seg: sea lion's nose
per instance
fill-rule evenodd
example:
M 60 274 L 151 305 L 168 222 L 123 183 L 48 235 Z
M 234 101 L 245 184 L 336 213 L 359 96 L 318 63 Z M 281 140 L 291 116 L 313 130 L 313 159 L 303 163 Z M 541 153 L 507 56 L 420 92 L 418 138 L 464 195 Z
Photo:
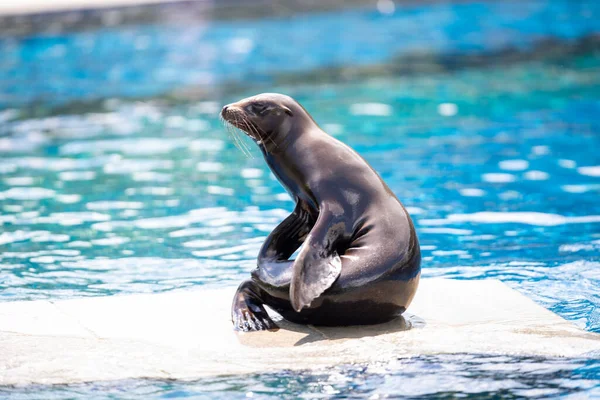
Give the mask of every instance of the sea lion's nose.
M 226 113 L 228 109 L 228 105 L 226 105 L 222 108 L 221 115 L 225 115 L 225 113 Z

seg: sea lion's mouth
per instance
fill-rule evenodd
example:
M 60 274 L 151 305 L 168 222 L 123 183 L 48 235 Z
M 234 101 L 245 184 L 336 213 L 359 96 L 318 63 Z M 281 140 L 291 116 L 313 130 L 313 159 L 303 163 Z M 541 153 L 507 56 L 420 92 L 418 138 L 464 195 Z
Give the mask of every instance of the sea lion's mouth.
M 238 129 L 244 132 L 248 136 L 255 140 L 259 140 L 256 134 L 257 130 L 257 126 L 253 123 L 249 119 L 244 112 L 235 108 L 229 106 L 225 106 L 221 112 L 220 116 L 223 121 L 228 125 Z
M 269 152 L 273 147 L 277 147 L 277 145 L 271 136 L 273 131 L 266 131 L 259 127 L 245 111 L 234 105 L 224 106 L 219 116 L 225 124 L 237 147 L 247 154 L 249 154 L 249 151 L 247 147 L 239 137 L 239 131 L 242 131 L 245 135 L 249 137 L 266 151 Z M 269 146 L 266 145 L 268 141 Z

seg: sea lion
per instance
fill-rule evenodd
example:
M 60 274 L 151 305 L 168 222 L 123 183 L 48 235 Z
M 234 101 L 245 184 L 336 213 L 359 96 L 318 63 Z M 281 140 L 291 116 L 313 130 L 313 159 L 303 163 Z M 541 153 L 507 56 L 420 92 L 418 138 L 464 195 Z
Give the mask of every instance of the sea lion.
M 256 269 L 251 272 L 251 277 L 240 285 L 234 297 L 231 314 L 235 330 L 245 331 L 272 330 L 278 329 L 263 307 L 267 305 L 289 321 L 306 324 L 336 326 L 375 324 L 388 321 L 404 312 L 413 299 L 419 282 L 421 258 L 419 244 L 412 220 L 403 205 L 368 163 L 351 148 L 323 131 L 304 108 L 291 97 L 280 94 L 264 93 L 224 106 L 220 116 L 228 123 L 240 129 L 257 143 L 269 167 L 296 203 L 295 210 L 270 233 L 259 252 Z M 297 259 L 289 260 L 293 253 L 301 247 Z

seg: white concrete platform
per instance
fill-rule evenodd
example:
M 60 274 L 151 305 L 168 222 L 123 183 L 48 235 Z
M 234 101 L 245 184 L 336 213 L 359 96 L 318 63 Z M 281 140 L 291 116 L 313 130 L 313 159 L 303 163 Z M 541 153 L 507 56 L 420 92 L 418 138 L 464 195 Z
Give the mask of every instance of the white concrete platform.
M 0 385 L 38 383 L 64 383 L 132 378 L 161 378 L 192 379 L 206 376 L 276 371 L 284 369 L 312 369 L 347 363 L 385 361 L 422 354 L 464 353 L 564 356 L 569 357 L 600 354 L 600 335 L 583 331 L 498 281 L 460 281 L 437 279 L 423 279 L 413 304 L 404 317 L 383 325 L 367 327 L 329 328 L 296 325 L 281 320 L 279 332 L 235 333 L 229 319 L 229 309 L 234 289 L 184 291 L 161 294 L 88 298 L 53 302 L 45 301 L 0 303 Z

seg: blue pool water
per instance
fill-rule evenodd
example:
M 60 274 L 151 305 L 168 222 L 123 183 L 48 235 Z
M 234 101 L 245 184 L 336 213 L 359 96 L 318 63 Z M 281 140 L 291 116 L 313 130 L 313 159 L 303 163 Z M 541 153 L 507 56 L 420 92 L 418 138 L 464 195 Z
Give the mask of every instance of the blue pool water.
M 227 22 L 207 20 L 183 24 L 128 26 L 117 29 L 101 29 L 76 33 L 0 39 L 0 107 L 17 104 L 24 105 L 33 101 L 62 102 L 111 96 L 145 96 L 159 94 L 167 90 L 183 86 L 227 83 L 243 81 L 267 85 L 272 81 L 274 73 L 305 71 L 325 67 L 384 63 L 403 55 L 434 55 L 486 53 L 508 49 L 529 50 L 542 40 L 558 40 L 569 43 L 587 35 L 600 32 L 600 2 L 592 0 L 507 0 L 509 1 L 441 2 L 426 6 L 399 6 L 392 15 L 382 14 L 374 8 L 342 11 L 337 13 L 299 15 L 294 18 L 285 18 Z
M 337 21 L 374 33 L 356 38 L 342 36 L 311 51 L 314 41 L 275 51 L 274 32 L 285 32 L 296 43 L 309 26 L 319 38 L 331 28 L 331 14 L 308 15 L 286 21 L 204 22 L 184 27 L 138 26 L 45 37 L 0 39 L 0 77 L 0 301 L 159 292 L 190 287 L 236 285 L 254 267 L 257 250 L 270 231 L 294 206 L 250 142 L 252 158 L 238 150 L 217 117 L 221 105 L 264 90 L 288 93 L 299 100 L 324 129 L 355 148 L 371 163 L 412 213 L 422 245 L 424 276 L 464 279 L 497 278 L 585 330 L 600 333 L 600 50 L 593 48 L 558 59 L 542 57 L 512 64 L 406 76 L 373 77 L 355 82 L 272 84 L 273 70 L 305 71 L 334 65 L 383 63 L 417 48 L 434 54 L 489 53 L 509 46 L 530 49 L 547 36 L 568 44 L 600 29 L 599 2 L 521 1 L 518 9 L 502 3 L 467 3 L 400 9 L 393 16 L 379 16 L 369 9 L 336 14 Z M 325 397 L 416 396 L 452 394 L 544 397 L 569 394 L 600 397 L 600 360 L 521 359 L 459 355 L 402 360 L 392 365 L 350 366 L 320 373 L 260 375 L 185 383 L 136 381 L 51 388 L 0 389 L 13 398 L 105 397 L 110 398 L 186 397 L 227 398 L 309 393 Z M 167 102 L 159 94 L 188 85 L 205 85 L 203 101 Z M 227 43 L 248 50 L 231 61 L 208 49 L 222 49 Z M 224 93 L 215 82 L 251 82 L 251 87 Z M 92 99 L 103 99 L 86 113 L 75 112 L 79 103 Z M 32 101 L 45 111 L 60 105 L 61 113 L 37 117 Z M 395 40 L 385 32 L 412 37 L 411 41 Z M 195 46 L 208 53 L 188 51 Z M 478 25 L 467 23 L 478 16 Z

